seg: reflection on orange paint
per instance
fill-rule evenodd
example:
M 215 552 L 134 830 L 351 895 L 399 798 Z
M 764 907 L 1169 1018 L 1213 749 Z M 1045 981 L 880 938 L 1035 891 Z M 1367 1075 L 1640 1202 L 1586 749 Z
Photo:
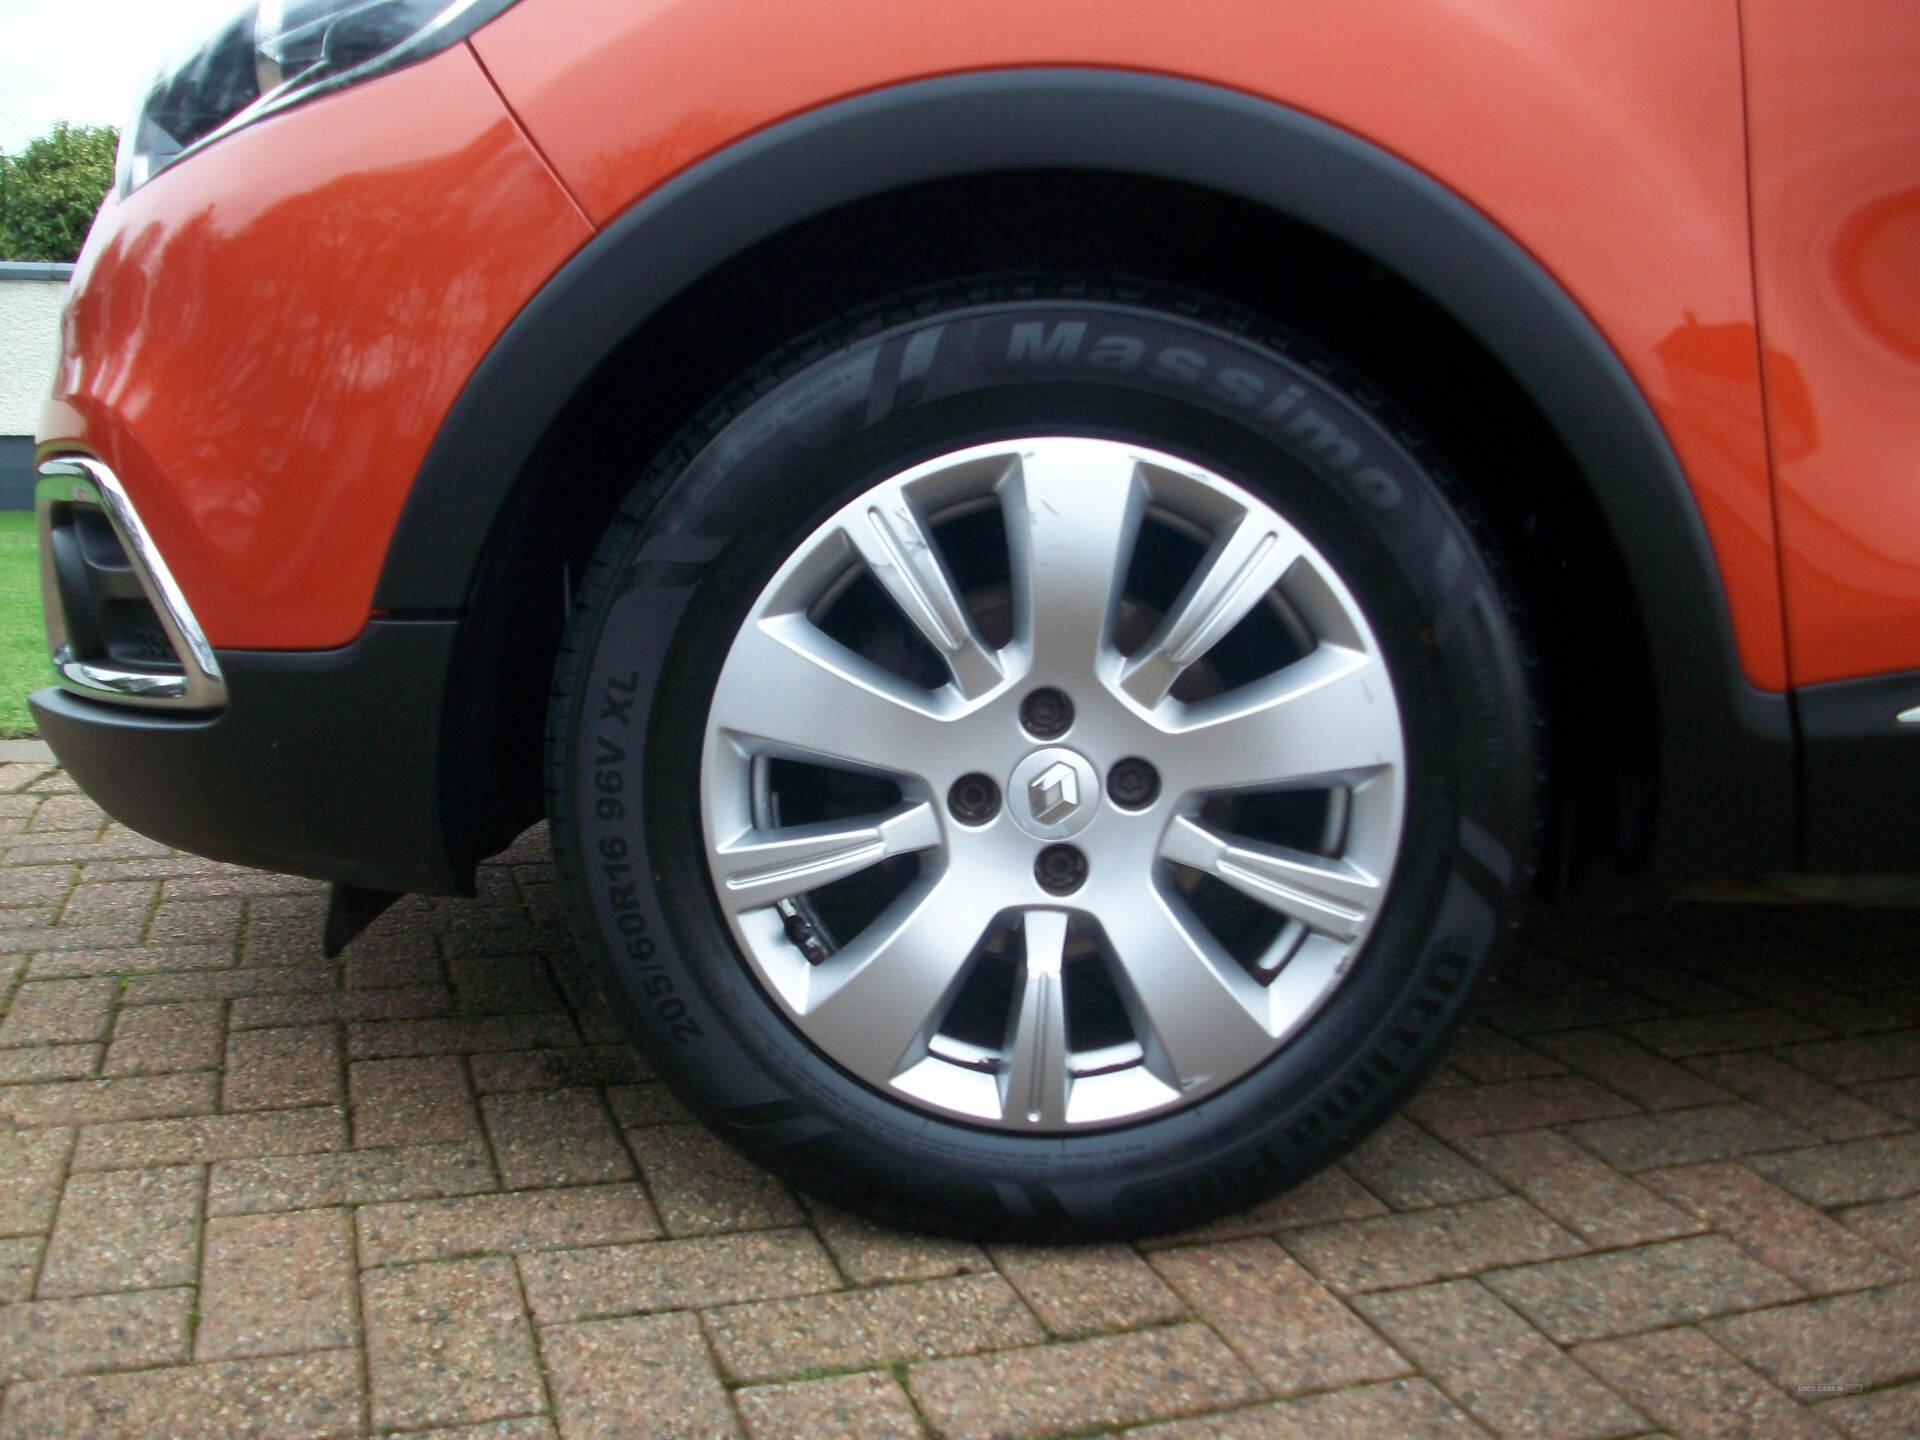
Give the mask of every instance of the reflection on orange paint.
M 1882 342 L 1912 360 L 1920 363 L 1920 187 L 1892 194 L 1862 208 L 1842 226 L 1834 248 L 1834 281 L 1841 297 L 1862 324 Z
M 1792 674 L 1801 685 L 1920 667 L 1920 302 L 1920 9 L 1907 0 L 1852 0 L 1839 10 L 1786 0 L 1746 0 L 1756 277 L 1770 395 L 1786 387 L 1789 360 L 1821 420 L 1813 445 L 1799 446 L 1776 400 L 1771 433 Z
M 439 423 L 494 337 L 588 230 L 514 129 L 465 49 L 241 133 L 148 185 L 105 215 L 82 260 L 65 323 L 64 359 L 41 438 L 85 442 L 121 475 L 216 646 L 298 648 L 344 644 L 362 629 L 388 536 Z

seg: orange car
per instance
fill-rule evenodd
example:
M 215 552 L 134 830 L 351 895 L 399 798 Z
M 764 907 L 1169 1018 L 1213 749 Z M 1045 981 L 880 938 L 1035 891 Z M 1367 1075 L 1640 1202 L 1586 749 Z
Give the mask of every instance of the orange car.
M 78 781 L 117 817 L 176 846 L 335 881 L 326 943 L 336 951 L 397 892 L 470 890 L 477 863 L 545 813 L 579 935 L 620 1007 L 689 1105 L 743 1150 L 820 1193 L 892 1217 L 1017 1236 L 1135 1232 L 1199 1220 L 1309 1174 L 1380 1121 L 1433 1061 L 1520 902 L 1607 876 L 1915 868 L 1920 845 L 1920 12 L 1907 0 L 1628 0 L 1154 4 L 1115 0 L 261 0 L 153 86 L 76 273 L 57 381 L 39 433 L 45 601 L 59 685 L 33 698 L 41 729 Z

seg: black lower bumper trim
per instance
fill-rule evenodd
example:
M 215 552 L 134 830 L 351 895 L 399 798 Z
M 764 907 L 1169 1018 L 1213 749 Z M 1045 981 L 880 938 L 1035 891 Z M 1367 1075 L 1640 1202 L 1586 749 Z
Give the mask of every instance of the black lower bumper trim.
M 228 682 L 230 705 L 216 715 L 188 715 L 98 703 L 55 689 L 41 690 L 29 702 L 42 734 L 77 783 L 115 819 L 166 844 L 222 860 L 389 891 L 455 892 L 471 889 L 471 860 L 455 860 L 442 821 L 440 786 L 443 699 L 457 625 L 453 621 L 373 621 L 351 646 L 320 652 L 219 651 Z
M 1795 693 L 1804 745 L 1805 866 L 1814 871 L 1895 873 L 1920 870 L 1920 723 L 1899 721 L 1897 716 L 1920 705 L 1920 670 L 1802 687 Z

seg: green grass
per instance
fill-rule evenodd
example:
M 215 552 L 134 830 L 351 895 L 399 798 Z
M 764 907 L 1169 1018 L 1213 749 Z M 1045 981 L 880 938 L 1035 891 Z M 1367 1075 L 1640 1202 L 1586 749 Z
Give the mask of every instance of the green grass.
M 35 517 L 31 512 L 0 512 L 0 736 L 30 735 L 36 732 L 25 700 L 29 692 L 51 681 L 40 598 Z

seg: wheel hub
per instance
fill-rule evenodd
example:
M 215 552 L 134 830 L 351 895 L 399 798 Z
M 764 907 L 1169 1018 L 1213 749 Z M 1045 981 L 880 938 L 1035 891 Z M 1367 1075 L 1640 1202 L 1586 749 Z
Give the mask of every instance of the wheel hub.
M 1098 811 L 1101 787 L 1097 771 L 1083 755 L 1064 747 L 1051 747 L 1030 753 L 1012 770 L 1007 787 L 1014 822 L 1028 835 L 1043 841 L 1063 840 L 1078 835 L 1092 823 Z

